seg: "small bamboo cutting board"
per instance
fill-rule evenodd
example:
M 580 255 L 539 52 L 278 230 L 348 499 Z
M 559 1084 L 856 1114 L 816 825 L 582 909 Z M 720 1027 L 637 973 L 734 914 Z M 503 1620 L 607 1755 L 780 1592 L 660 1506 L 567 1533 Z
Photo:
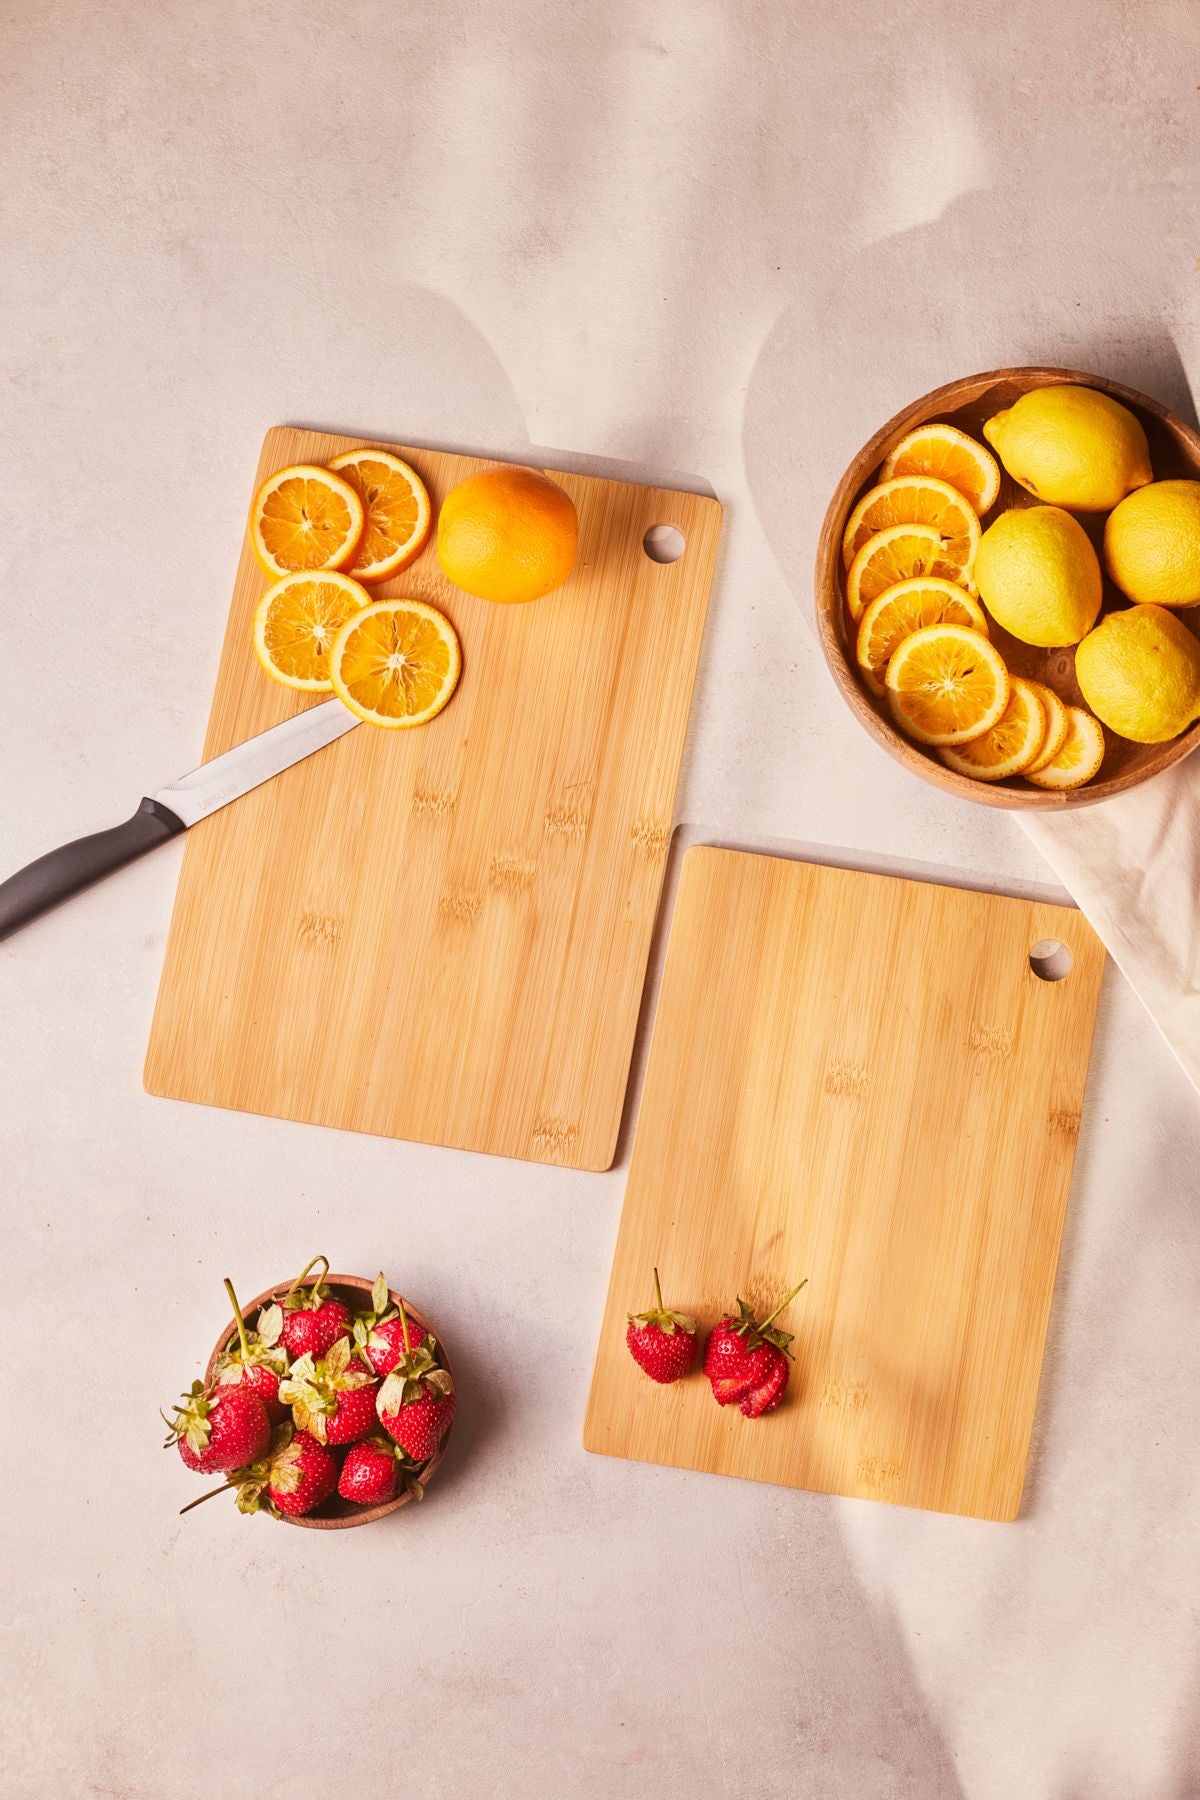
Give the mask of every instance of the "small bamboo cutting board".
M 416 561 L 374 593 L 426 598 L 453 620 L 463 647 L 463 677 L 446 711 L 422 728 L 389 732 L 364 725 L 189 831 L 146 1064 L 146 1088 L 162 1096 L 588 1169 L 607 1168 L 614 1155 L 645 970 L 672 827 L 672 810 L 721 519 L 719 503 L 701 496 L 551 471 L 577 504 L 581 529 L 576 571 L 559 591 L 527 606 L 495 606 L 459 591 L 442 576 L 432 538 Z M 244 541 L 205 747 L 209 758 L 312 703 L 264 676 L 251 649 L 251 617 L 267 582 Z M 323 463 L 365 440 L 276 427 L 265 438 L 256 481 L 296 461 Z M 456 482 L 490 465 L 487 460 L 400 447 L 438 503 Z M 675 525 L 687 544 L 677 561 L 659 564 L 642 547 L 648 526 Z
M 1003 1521 L 1018 1513 L 1105 953 L 1081 914 L 1071 909 L 756 855 L 697 848 L 684 860 L 584 1435 L 590 1451 Z M 660 1389 L 640 1372 L 625 1347 L 626 1314 L 653 1304 L 652 1266 L 659 1266 L 667 1305 L 697 1315 L 703 1333 L 743 1295 L 764 1315 L 805 1275 L 809 1283 L 779 1321 L 796 1334 L 790 1388 L 779 1410 L 757 1421 L 716 1404 L 701 1373 Z M 1033 972 L 1028 953 L 1041 940 L 1059 940 L 1073 961 L 1066 978 L 1048 982 Z

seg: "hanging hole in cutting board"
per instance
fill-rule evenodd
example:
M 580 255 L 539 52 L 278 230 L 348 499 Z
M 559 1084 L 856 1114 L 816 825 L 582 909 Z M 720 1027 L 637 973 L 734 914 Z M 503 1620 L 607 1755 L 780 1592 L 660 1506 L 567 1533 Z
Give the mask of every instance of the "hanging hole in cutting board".
M 1043 981 L 1054 982 L 1061 980 L 1070 972 L 1072 965 L 1071 953 L 1066 944 L 1056 939 L 1045 939 L 1037 941 L 1031 948 L 1029 954 L 1029 964 L 1034 975 Z
M 663 523 L 654 523 L 648 527 L 643 539 L 643 549 L 650 559 L 661 564 L 673 563 L 681 557 L 686 547 L 686 538 L 675 526 Z

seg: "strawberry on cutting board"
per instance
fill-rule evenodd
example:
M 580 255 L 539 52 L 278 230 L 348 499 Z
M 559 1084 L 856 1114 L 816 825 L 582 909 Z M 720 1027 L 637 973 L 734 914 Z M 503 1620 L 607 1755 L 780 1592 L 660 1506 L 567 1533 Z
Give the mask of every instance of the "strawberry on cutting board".
M 688 1372 L 694 1361 L 697 1347 L 696 1320 L 688 1315 L 666 1309 L 663 1304 L 659 1273 L 656 1267 L 653 1272 L 656 1297 L 656 1306 L 638 1315 L 629 1314 L 626 1341 L 633 1358 L 651 1379 L 661 1384 L 672 1383 Z
M 760 1325 L 750 1305 L 739 1298 L 737 1315 L 727 1315 L 713 1329 L 707 1341 L 703 1367 L 719 1405 L 737 1404 L 744 1416 L 756 1418 L 774 1409 L 781 1401 L 788 1385 L 791 1336 L 772 1323 L 807 1283 L 803 1280 Z

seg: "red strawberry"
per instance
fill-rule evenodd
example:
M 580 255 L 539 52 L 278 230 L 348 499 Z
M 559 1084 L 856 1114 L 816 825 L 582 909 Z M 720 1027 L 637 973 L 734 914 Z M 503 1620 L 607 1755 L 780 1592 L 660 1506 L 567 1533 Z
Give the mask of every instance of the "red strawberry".
M 253 1461 L 265 1451 L 270 1439 L 270 1425 L 264 1406 L 258 1396 L 243 1386 L 223 1387 L 207 1392 L 198 1380 L 183 1397 L 184 1405 L 174 1407 L 175 1419 L 166 1421 L 171 1429 L 165 1447 L 175 1442 L 186 1466 L 200 1473 L 227 1472 Z
M 381 1376 L 389 1374 L 405 1354 L 405 1345 L 402 1321 L 398 1314 L 372 1327 L 365 1335 L 361 1350 L 375 1372 Z M 425 1341 L 427 1333 L 409 1318 L 408 1325 L 411 1348 L 416 1349 Z
M 738 1315 L 724 1317 L 708 1336 L 703 1367 L 719 1405 L 740 1402 L 740 1409 L 746 1417 L 757 1417 L 779 1405 L 788 1382 L 791 1335 L 773 1326 L 772 1322 L 806 1284 L 802 1282 L 774 1310 L 760 1326 L 749 1304 L 738 1298 Z
M 655 1382 L 666 1384 L 676 1381 L 692 1367 L 697 1347 L 696 1321 L 687 1315 L 664 1309 L 658 1272 L 655 1268 L 656 1307 L 640 1314 L 628 1316 L 626 1342 L 635 1361 Z
M 415 1463 L 422 1464 L 433 1456 L 451 1426 L 457 1399 L 452 1376 L 435 1361 L 436 1340 L 428 1334 L 416 1349 L 402 1302 L 399 1315 L 405 1340 L 405 1353 L 379 1389 L 376 1405 L 377 1414 L 386 1431 Z
M 283 1322 L 282 1310 L 276 1305 L 260 1310 L 257 1331 L 248 1334 L 231 1280 L 226 1278 L 224 1284 L 233 1306 L 237 1341 L 236 1347 L 230 1342 L 216 1364 L 216 1381 L 221 1385 L 247 1387 L 263 1402 L 272 1425 L 287 1417 L 287 1409 L 278 1399 L 279 1383 L 287 1368 L 287 1357 L 279 1343 Z
M 281 1336 L 288 1355 L 293 1359 L 304 1355 L 323 1356 L 341 1336 L 350 1334 L 352 1318 L 349 1308 L 339 1300 L 326 1297 L 322 1284 L 328 1272 L 328 1260 L 318 1256 L 309 1263 L 283 1300 L 284 1320 Z M 318 1263 L 323 1264 L 322 1273 L 308 1291 L 302 1291 L 302 1286 L 310 1271 Z
M 270 1459 L 265 1491 L 269 1500 L 283 1515 L 302 1516 L 309 1514 L 335 1492 L 338 1476 L 338 1460 L 334 1453 L 310 1434 L 300 1431 Z
M 346 1455 L 336 1488 L 341 1497 L 360 1505 L 376 1505 L 395 1497 L 400 1481 L 400 1470 L 394 1446 L 378 1438 L 369 1438 L 351 1446 Z
M 307 1354 L 297 1359 L 279 1389 L 279 1399 L 291 1407 L 295 1426 L 323 1443 L 340 1446 L 366 1436 L 374 1427 L 377 1383 L 366 1363 L 352 1353 L 349 1338 L 340 1336 L 320 1362 Z

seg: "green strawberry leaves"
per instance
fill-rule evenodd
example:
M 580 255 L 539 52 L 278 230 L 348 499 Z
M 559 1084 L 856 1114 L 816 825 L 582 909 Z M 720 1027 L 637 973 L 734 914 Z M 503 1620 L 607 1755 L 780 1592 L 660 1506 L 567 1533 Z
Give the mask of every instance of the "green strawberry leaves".
M 172 1410 L 176 1416 L 173 1420 L 161 1415 L 169 1428 L 169 1433 L 163 1448 L 169 1448 L 181 1438 L 185 1438 L 190 1449 L 199 1456 L 207 1447 L 211 1431 L 208 1417 L 213 1403 L 208 1397 L 201 1381 L 195 1379 L 189 1389 L 182 1395 L 183 1405 L 175 1405 Z

